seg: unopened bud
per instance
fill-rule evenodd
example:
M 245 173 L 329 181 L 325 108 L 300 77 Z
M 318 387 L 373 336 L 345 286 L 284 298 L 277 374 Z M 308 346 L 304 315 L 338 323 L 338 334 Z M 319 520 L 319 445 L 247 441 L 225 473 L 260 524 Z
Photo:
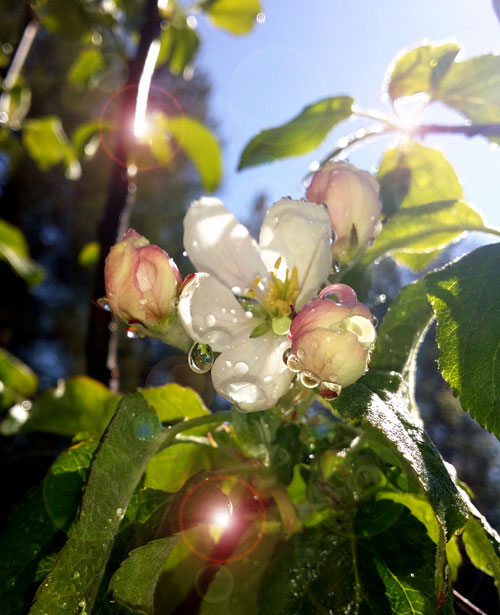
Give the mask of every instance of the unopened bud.
M 339 161 L 327 163 L 315 173 L 306 194 L 307 201 L 327 204 L 331 226 L 336 236 L 336 240 L 332 248 L 333 255 L 338 261 L 345 262 L 350 260 L 358 247 L 367 247 L 380 231 L 381 203 L 379 197 L 379 185 L 372 175 L 366 171 L 358 169 L 349 163 Z
M 182 280 L 176 265 L 166 252 L 157 246 L 149 244 L 148 240 L 131 228 L 119 242 L 112 247 L 105 261 L 105 280 L 107 300 L 112 311 L 121 318 L 130 323 L 138 323 L 147 328 L 158 324 L 165 320 L 172 311 L 178 287 Z
M 367 368 L 370 356 L 376 337 L 371 313 L 367 306 L 358 301 L 352 288 L 343 284 L 335 284 L 326 288 L 320 293 L 319 298 L 308 303 L 292 321 L 289 336 L 292 343 L 291 350 L 300 360 L 302 367 L 316 375 L 322 382 L 336 384 L 344 387 L 351 384 L 361 377 Z

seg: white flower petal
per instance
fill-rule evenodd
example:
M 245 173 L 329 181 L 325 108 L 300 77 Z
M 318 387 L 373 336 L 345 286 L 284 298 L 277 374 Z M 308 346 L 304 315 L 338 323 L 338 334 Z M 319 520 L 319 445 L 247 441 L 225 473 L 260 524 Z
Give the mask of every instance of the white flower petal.
M 209 344 L 214 351 L 219 352 L 232 347 L 241 341 L 247 339 L 254 328 L 259 324 L 260 320 L 253 317 L 251 313 L 244 310 L 227 287 L 220 282 L 214 277 L 206 273 L 198 273 L 187 283 L 181 292 L 178 308 L 178 313 L 185 330 L 191 338 L 198 342 Z
M 260 238 L 261 257 L 268 269 L 272 271 L 277 260 L 281 256 L 282 260 L 278 271 L 278 277 L 283 280 L 286 269 L 291 270 L 297 266 L 300 293 L 296 306 L 297 311 L 301 309 L 308 300 L 312 298 L 322 283 L 327 279 L 331 265 L 331 228 L 327 212 L 319 205 L 303 201 L 297 201 L 290 199 L 282 199 L 268 210 L 261 229 Z
M 213 384 L 217 392 L 234 403 L 242 410 L 248 412 L 270 409 L 287 391 L 293 376 L 283 361 L 283 353 L 291 345 L 285 336 L 278 336 L 270 332 L 260 337 L 244 340 L 232 349 L 224 352 L 217 358 L 211 371 Z
M 246 227 L 238 223 L 234 216 L 226 209 L 220 200 L 210 197 L 205 197 L 191 204 L 184 219 L 184 246 L 191 261 L 197 270 L 212 274 L 229 287 L 236 294 L 241 294 L 251 286 L 257 275 L 262 279 L 267 279 L 267 273 L 259 254 L 259 249 L 255 240 L 250 236 Z

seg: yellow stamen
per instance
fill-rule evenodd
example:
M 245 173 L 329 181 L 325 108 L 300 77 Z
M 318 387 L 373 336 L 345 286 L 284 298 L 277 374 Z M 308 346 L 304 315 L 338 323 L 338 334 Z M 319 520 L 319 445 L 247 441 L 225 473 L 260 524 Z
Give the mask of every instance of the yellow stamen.
M 283 257 L 279 256 L 276 261 L 274 265 L 274 269 L 277 270 L 278 270 L 281 264 L 282 258 Z

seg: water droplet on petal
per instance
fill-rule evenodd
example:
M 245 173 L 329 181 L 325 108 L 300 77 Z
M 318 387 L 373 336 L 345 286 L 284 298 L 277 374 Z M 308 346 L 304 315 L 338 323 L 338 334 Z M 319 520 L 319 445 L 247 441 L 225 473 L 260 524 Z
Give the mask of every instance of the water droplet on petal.
M 191 348 L 188 357 L 188 363 L 190 368 L 196 373 L 200 374 L 208 372 L 211 368 L 214 362 L 214 355 L 210 345 L 199 343 L 195 343 Z
M 296 355 L 290 352 L 286 357 L 285 360 L 287 366 L 289 370 L 295 373 L 300 372 L 302 369 L 302 364 Z
M 320 385 L 320 378 L 312 372 L 308 370 L 304 370 L 300 372 L 300 380 L 303 386 L 307 388 L 314 388 Z
M 107 298 L 105 297 L 104 297 L 96 300 L 97 305 L 101 308 L 107 311 L 110 311 L 111 309 Z
M 330 382 L 321 382 L 319 386 L 319 390 L 318 391 L 321 396 L 325 399 L 334 399 L 338 397 L 341 393 L 342 389 L 341 385 Z
M 302 348 L 298 348 L 297 351 L 297 356 L 301 361 L 305 359 L 306 354 L 305 350 Z
M 330 274 L 333 275 L 339 273 L 340 269 L 340 265 L 336 260 L 332 261 L 332 266 L 330 270 Z
M 238 361 L 234 366 L 234 370 L 236 374 L 243 375 L 249 372 L 249 368 L 248 364 L 242 361 Z
M 177 308 L 179 304 L 179 297 L 174 297 L 171 301 L 171 305 L 174 309 L 178 309 Z
M 131 326 L 132 327 L 127 327 L 126 332 L 127 337 L 131 339 L 144 338 L 142 337 L 146 337 L 135 328 Z
M 211 314 L 209 314 L 205 316 L 205 322 L 206 326 L 211 327 L 213 327 L 216 323 L 216 319 L 215 315 Z

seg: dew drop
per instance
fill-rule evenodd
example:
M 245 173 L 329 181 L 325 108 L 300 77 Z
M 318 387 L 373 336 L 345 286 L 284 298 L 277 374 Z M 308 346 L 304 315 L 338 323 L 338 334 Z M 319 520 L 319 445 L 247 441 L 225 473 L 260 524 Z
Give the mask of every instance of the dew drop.
M 147 442 L 154 440 L 157 435 L 162 431 L 162 426 L 160 421 L 156 414 L 146 412 L 138 415 L 133 422 L 133 430 L 136 437 L 139 441 Z M 117 515 L 118 517 L 118 510 Z
M 216 319 L 215 315 L 211 314 L 209 314 L 205 316 L 205 322 L 206 326 L 211 327 L 213 327 L 216 323 Z
M 126 332 L 127 337 L 131 339 L 135 339 L 144 337 L 144 335 L 140 333 L 139 332 L 136 328 L 132 327 L 127 327 Z
M 178 308 L 179 302 L 179 297 L 174 297 L 171 301 L 171 305 L 174 309 Z
M 111 307 L 110 306 L 107 298 L 105 297 L 104 297 L 97 299 L 96 302 L 99 307 L 107 311 L 111 311 Z
M 306 354 L 305 350 L 302 348 L 298 348 L 297 351 L 297 356 L 301 361 L 305 359 Z
M 228 360 L 226 360 L 225 363 L 226 367 L 230 368 L 232 366 L 232 362 Z
M 199 343 L 195 343 L 191 348 L 188 357 L 188 363 L 193 372 L 200 374 L 208 372 L 212 367 L 214 360 L 214 355 L 210 345 Z
M 374 327 L 377 327 L 378 325 L 378 318 L 374 315 L 372 315 L 371 322 Z
M 319 386 L 318 392 L 323 398 L 328 400 L 337 398 L 341 393 L 342 389 L 341 385 L 335 383 L 329 382 L 321 382 Z
M 249 372 L 249 367 L 246 362 L 240 361 L 234 365 L 234 371 L 239 375 L 243 375 Z
M 287 356 L 286 363 L 289 370 L 295 373 L 300 372 L 302 369 L 302 364 L 296 355 L 292 353 L 291 353 Z
M 221 307 L 220 310 L 222 314 L 226 314 L 227 313 L 227 309 L 225 307 Z
M 318 387 L 321 381 L 319 377 L 312 372 L 308 370 L 304 370 L 300 372 L 300 380 L 303 386 L 307 388 L 313 388 Z

